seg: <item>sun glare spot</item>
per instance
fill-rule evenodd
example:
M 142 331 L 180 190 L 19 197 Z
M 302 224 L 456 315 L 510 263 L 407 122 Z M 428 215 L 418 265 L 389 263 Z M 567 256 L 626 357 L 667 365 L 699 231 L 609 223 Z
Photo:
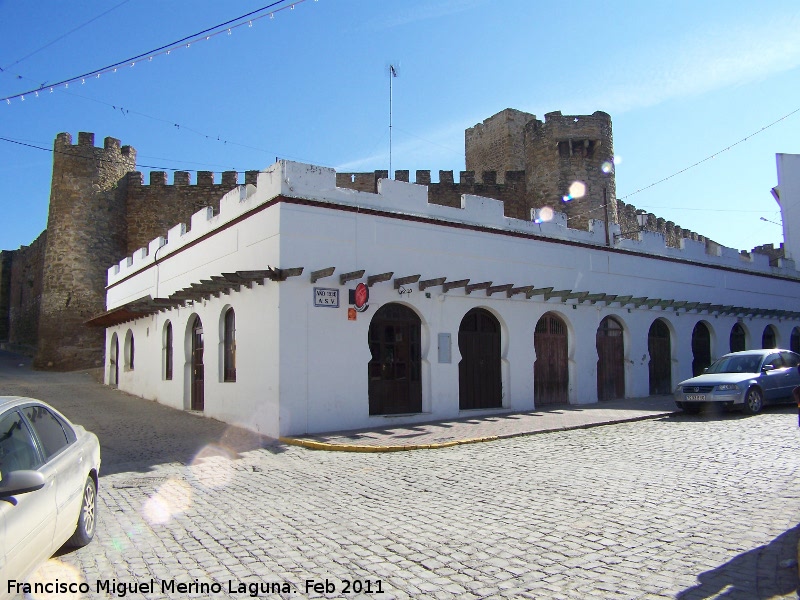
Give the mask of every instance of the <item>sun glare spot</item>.
M 540 223 L 552 221 L 554 214 L 554 210 L 550 207 L 544 207 L 540 209 L 536 209 L 534 218 L 534 222 L 540 224 Z
M 166 524 L 176 515 L 189 509 L 192 501 L 192 488 L 185 482 L 174 478 L 168 480 L 159 488 L 157 492 L 146 501 L 143 507 L 144 517 L 152 524 Z
M 585 196 L 586 192 L 586 186 L 583 182 L 575 181 L 570 186 L 568 191 L 569 193 L 570 199 L 579 199 Z
M 222 445 L 210 444 L 200 450 L 193 460 L 190 466 L 190 471 L 202 485 L 213 488 L 218 488 L 229 484 L 233 479 L 235 474 L 232 460 L 235 454 Z
M 84 594 L 80 592 L 78 588 L 79 584 L 86 584 L 78 568 L 56 559 L 52 558 L 45 563 L 34 572 L 28 579 L 32 589 L 35 589 L 35 583 L 45 584 L 57 581 L 61 584 L 65 584 L 63 593 L 59 591 L 58 596 L 59 600 L 65 600 L 85 598 Z M 33 593 L 25 595 L 25 598 L 33 600 L 42 600 L 46 598 L 50 599 L 54 597 L 52 593 Z M 76 591 L 72 592 L 69 591 L 70 587 Z

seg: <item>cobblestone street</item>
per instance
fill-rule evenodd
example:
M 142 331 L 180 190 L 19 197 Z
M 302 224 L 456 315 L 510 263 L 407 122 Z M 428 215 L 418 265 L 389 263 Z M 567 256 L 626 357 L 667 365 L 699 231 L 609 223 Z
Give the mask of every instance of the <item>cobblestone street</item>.
M 800 435 L 795 408 L 771 408 L 759 416 L 722 415 L 678 416 L 438 449 L 376 454 L 322 452 L 283 445 L 196 415 L 183 413 L 103 387 L 82 373 L 34 373 L 4 353 L 0 359 L 0 394 L 30 395 L 46 400 L 99 435 L 103 453 L 98 532 L 90 546 L 55 557 L 36 576 L 43 580 L 86 581 L 92 598 L 245 598 L 249 597 L 492 598 L 797 598 L 796 553 L 800 519 Z M 209 594 L 199 586 L 219 583 Z

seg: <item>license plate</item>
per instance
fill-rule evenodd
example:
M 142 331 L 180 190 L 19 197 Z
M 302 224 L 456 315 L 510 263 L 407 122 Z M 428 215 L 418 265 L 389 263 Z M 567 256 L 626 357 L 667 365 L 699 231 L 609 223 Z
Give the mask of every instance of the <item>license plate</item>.
M 685 399 L 688 401 L 701 402 L 705 401 L 707 397 L 703 394 L 692 394 L 690 395 L 686 395 Z

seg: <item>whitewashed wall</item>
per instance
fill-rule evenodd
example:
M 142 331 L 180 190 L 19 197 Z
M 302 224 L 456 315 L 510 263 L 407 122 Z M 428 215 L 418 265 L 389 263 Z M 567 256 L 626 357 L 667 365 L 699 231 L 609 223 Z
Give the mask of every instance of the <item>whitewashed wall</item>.
M 691 334 L 696 322 L 705 321 L 712 333 L 712 357 L 727 353 L 730 332 L 737 318 L 680 311 L 570 303 L 497 293 L 489 298 L 482 289 L 466 295 L 463 287 L 443 294 L 440 286 L 421 292 L 415 284 L 407 286 L 413 293 L 400 295 L 389 280 L 371 287 L 370 308 L 354 321 L 347 320 L 347 294 L 357 281 L 339 286 L 339 273 L 366 269 L 366 276 L 392 271 L 395 277 L 420 274 L 422 280 L 440 277 L 571 290 L 796 311 L 800 287 L 794 269 L 772 267 L 757 257 L 743 258 L 727 249 L 711 256 L 689 240 L 683 250 L 666 248 L 657 235 L 621 244 L 637 253 L 607 251 L 602 224 L 587 232 L 572 231 L 557 222 L 537 225 L 504 217 L 499 201 L 466 196 L 460 209 L 427 204 L 425 187 L 384 180 L 377 195 L 336 188 L 332 170 L 283 162 L 260 174 L 258 189 L 242 189 L 226 196 L 219 216 L 202 211 L 193 218 L 189 232 L 178 226 L 171 231 L 166 245 L 156 239 L 147 250 L 109 270 L 108 308 L 113 308 L 146 296 L 163 297 L 213 275 L 240 270 L 305 267 L 302 275 L 201 301 L 107 329 L 107 344 L 117 334 L 122 354 L 128 328 L 136 339 L 135 370 L 120 369 L 119 388 L 179 408 L 189 408 L 189 329 L 194 313 L 202 319 L 205 333 L 205 414 L 273 436 L 377 426 L 463 416 L 458 407 L 458 329 L 462 318 L 471 308 L 484 307 L 497 317 L 502 327 L 503 408 L 514 410 L 533 409 L 533 331 L 540 316 L 553 310 L 569 327 L 570 403 L 579 404 L 597 401 L 595 334 L 602 318 L 613 314 L 625 327 L 626 397 L 647 396 L 649 388 L 647 334 L 654 319 L 664 318 L 672 333 L 672 385 L 691 375 Z M 389 302 L 402 302 L 414 310 L 422 321 L 422 414 L 402 417 L 368 416 L 368 323 L 379 307 Z M 229 305 L 237 312 L 237 382 L 223 384 L 221 373 L 222 314 Z M 759 347 L 764 326 L 772 323 L 778 331 L 778 345 L 786 347 L 796 322 L 745 318 L 742 323 L 748 333 L 748 347 Z M 162 329 L 166 318 L 172 320 L 176 344 L 174 380 L 163 381 Z M 314 307 L 313 287 L 339 288 L 340 308 Z M 452 362 L 438 364 L 437 334 L 452 334 Z M 310 284 L 310 271 L 336 266 L 335 275 Z M 685 258 L 708 266 L 664 260 L 658 257 Z M 519 237 L 519 233 L 543 235 L 547 240 Z M 286 200 L 267 206 L 279 194 Z M 313 200 L 312 204 L 297 203 L 294 198 Z

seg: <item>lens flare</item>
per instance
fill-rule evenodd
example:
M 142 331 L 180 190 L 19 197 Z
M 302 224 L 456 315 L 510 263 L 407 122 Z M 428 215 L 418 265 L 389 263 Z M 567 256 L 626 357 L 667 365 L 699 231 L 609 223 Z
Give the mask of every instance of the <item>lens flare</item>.
M 614 167 L 613 163 L 609 161 L 606 161 L 602 163 L 601 168 L 602 172 L 608 174 L 612 172 L 614 168 Z
M 161 525 L 168 523 L 174 516 L 189 509 L 192 501 L 192 489 L 187 483 L 181 480 L 172 478 L 166 481 L 144 504 L 142 510 L 144 516 L 150 524 Z
M 579 181 L 574 181 L 570 186 L 568 191 L 569 195 L 572 199 L 579 199 L 585 196 L 586 192 L 586 186 L 583 182 Z
M 200 450 L 190 465 L 190 470 L 199 483 L 207 487 L 218 488 L 227 485 L 233 480 L 235 473 L 233 462 L 234 454 L 224 446 L 213 444 L 209 444 Z
M 36 589 L 35 583 L 44 584 L 58 582 L 59 586 L 57 597 L 61 600 L 77 600 L 88 596 L 84 593 L 89 586 L 80 573 L 78 568 L 53 558 L 49 560 L 36 570 L 28 579 L 32 589 Z M 51 593 L 33 593 L 25 595 L 25 599 L 38 600 L 51 599 L 57 596 Z M 39 590 L 44 586 L 40 585 Z
M 554 216 L 554 210 L 550 207 L 545 207 L 536 210 L 535 213 L 534 222 L 538 224 L 551 221 Z

